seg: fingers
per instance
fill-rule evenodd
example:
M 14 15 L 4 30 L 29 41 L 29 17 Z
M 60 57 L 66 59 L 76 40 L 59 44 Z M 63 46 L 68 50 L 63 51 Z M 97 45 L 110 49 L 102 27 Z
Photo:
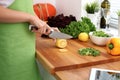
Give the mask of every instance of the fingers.
M 58 28 L 56 27 L 51 28 L 55 31 L 56 31 L 60 32 Z
M 56 27 L 52 27 L 52 28 L 48 25 L 47 24 L 45 25 L 41 28 L 40 27 L 38 31 L 42 34 L 48 35 L 52 32 L 50 31 L 56 31 L 60 32 L 58 28 Z
M 30 21 L 31 24 L 37 26 L 38 30 L 35 30 L 35 29 L 31 31 L 38 33 L 48 35 L 52 30 L 57 31 L 59 31 L 58 28 L 52 28 L 45 22 L 41 20 L 36 16 L 32 16 L 32 19 Z
M 45 25 L 41 27 L 40 26 L 39 30 L 41 34 L 44 34 L 46 31 L 46 26 Z
M 49 25 L 46 26 L 46 30 L 45 34 L 47 35 L 51 33 L 52 29 Z
M 39 34 L 44 34 L 48 35 L 50 33 L 51 29 L 46 23 L 44 26 L 37 26 L 36 25 L 37 29 L 33 27 L 32 30 L 32 32 L 41 33 Z

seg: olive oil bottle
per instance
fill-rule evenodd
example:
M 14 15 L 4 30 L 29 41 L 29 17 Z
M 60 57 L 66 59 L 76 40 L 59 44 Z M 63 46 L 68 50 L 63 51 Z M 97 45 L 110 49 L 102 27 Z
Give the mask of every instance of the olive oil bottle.
M 110 2 L 108 0 L 104 0 L 101 4 L 101 17 L 100 24 L 100 28 L 106 28 L 106 25 L 108 25 L 108 19 L 110 15 Z
M 100 28 L 106 28 L 106 21 L 102 12 L 101 13 L 100 25 Z

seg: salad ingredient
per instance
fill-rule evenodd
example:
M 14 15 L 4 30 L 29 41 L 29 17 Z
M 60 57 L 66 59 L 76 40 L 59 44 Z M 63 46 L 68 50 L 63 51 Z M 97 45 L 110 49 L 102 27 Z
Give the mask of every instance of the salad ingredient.
M 70 35 L 74 37 L 72 38 L 77 38 L 80 33 L 83 32 L 89 33 L 91 31 L 95 31 L 96 30 L 95 26 L 91 21 L 89 18 L 85 17 L 81 17 L 81 21 L 73 21 L 68 25 L 64 28 L 60 28 L 58 29 L 62 32 Z
M 78 35 L 78 39 L 81 41 L 88 41 L 89 38 L 88 33 L 84 32 L 82 32 Z
M 88 17 L 81 17 L 82 21 L 88 25 L 89 26 L 89 30 L 92 31 L 96 31 L 96 27 L 95 26 Z
M 79 54 L 85 56 L 83 55 L 90 56 L 94 56 L 95 57 L 100 55 L 100 51 L 96 49 L 92 48 L 82 48 L 78 50 Z
M 120 38 L 111 38 L 107 43 L 107 47 L 106 45 L 107 49 L 107 52 L 112 55 L 120 55 Z
M 48 18 L 47 24 L 52 27 L 65 28 L 67 24 L 68 25 L 69 25 L 71 21 L 76 21 L 76 20 L 75 16 L 71 15 L 67 16 L 62 15 L 64 14 L 60 14 L 55 16 L 49 17 Z
M 55 45 L 59 48 L 65 48 L 67 45 L 67 40 L 65 39 L 56 39 L 56 41 Z
M 109 37 L 111 36 L 103 31 L 93 31 L 93 35 L 95 36 L 102 37 Z
M 67 52 L 69 50 L 65 49 L 59 49 L 60 52 Z

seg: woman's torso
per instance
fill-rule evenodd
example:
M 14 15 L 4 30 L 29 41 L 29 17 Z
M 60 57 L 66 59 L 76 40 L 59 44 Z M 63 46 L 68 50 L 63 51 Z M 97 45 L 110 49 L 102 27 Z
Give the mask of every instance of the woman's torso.
M 35 38 L 34 34 L 30 31 L 29 30 L 29 23 L 25 22 L 21 23 L 0 23 L 0 80 L 38 80 L 39 76 L 37 68 L 35 61 Z M 30 0 L 15 0 L 15 2 L 7 8 L 9 8 L 15 10 L 26 12 L 32 14 L 33 14 L 32 3 L 32 1 Z

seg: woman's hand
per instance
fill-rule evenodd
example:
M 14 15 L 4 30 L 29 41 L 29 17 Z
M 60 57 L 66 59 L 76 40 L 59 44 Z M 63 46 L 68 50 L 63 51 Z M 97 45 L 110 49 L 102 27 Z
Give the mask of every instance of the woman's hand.
M 60 32 L 58 28 L 56 27 L 52 27 L 53 30 L 56 31 Z
M 51 28 L 47 23 L 41 20 L 36 16 L 31 16 L 31 20 L 30 23 L 38 28 L 37 30 L 35 29 L 31 30 L 36 33 L 48 35 L 51 31 L 51 30 L 58 31 L 59 31 L 58 28 L 54 27 Z
M 29 23 L 37 27 L 39 29 L 35 30 L 36 29 L 32 30 L 32 31 L 36 33 L 38 33 L 42 35 L 43 34 L 47 35 L 52 31 L 50 30 L 59 31 L 58 28 L 54 27 L 50 27 L 46 22 L 41 20 L 42 19 L 38 19 L 40 18 L 36 15 L 35 16 L 31 15 L 30 20 L 29 22 L 31 22 Z
M 37 27 L 39 29 L 37 30 L 34 29 L 33 32 L 36 32 L 42 34 L 48 34 L 48 30 L 49 32 L 51 28 L 46 24 L 47 23 L 41 20 L 36 16 L 32 16 L 31 14 L 30 20 L 30 24 L 31 24 Z

